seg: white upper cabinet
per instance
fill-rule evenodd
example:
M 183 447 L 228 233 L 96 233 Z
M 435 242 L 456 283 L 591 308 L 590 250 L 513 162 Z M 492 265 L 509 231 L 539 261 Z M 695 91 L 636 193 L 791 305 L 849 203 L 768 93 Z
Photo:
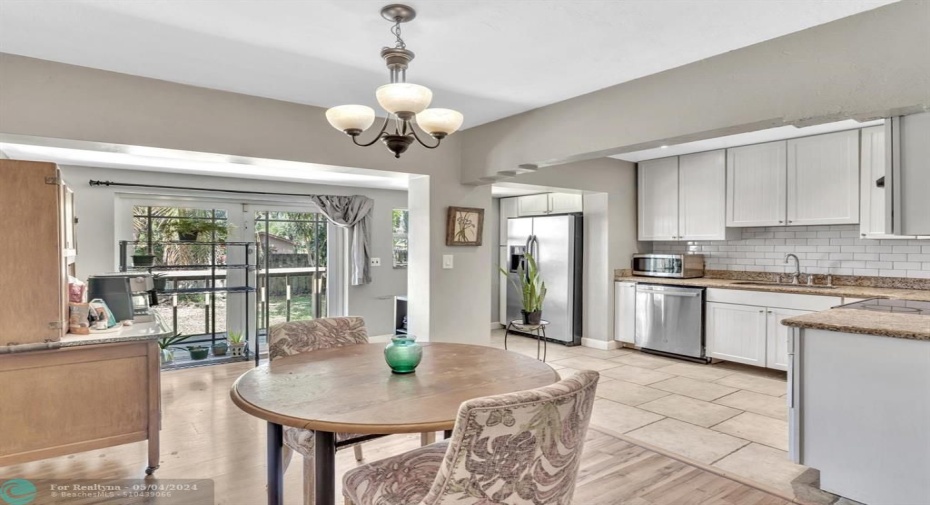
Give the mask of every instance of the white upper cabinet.
M 517 213 L 519 217 L 583 212 L 583 196 L 579 194 L 557 193 L 547 193 L 545 194 L 540 194 L 517 197 Z
M 508 242 L 508 218 L 518 217 L 518 198 L 500 198 L 500 215 L 499 238 L 501 246 L 506 246 Z
M 530 195 L 517 197 L 518 209 L 518 215 L 523 216 L 546 215 L 549 210 L 549 198 L 547 194 L 538 194 L 534 195 Z
M 859 222 L 859 130 L 846 131 L 789 140 L 787 164 L 787 225 L 797 225 L 855 224 Z
M 682 156 L 679 158 L 678 189 L 678 238 L 684 240 L 726 240 L 726 156 L 724 150 L 713 151 Z
M 774 226 L 785 225 L 787 200 L 786 187 L 786 166 L 787 142 L 780 141 L 728 149 L 727 154 L 727 209 L 726 226 L 741 227 Z
M 643 241 L 656 240 L 677 240 L 679 215 L 678 208 L 678 161 L 678 157 L 667 158 L 640 162 L 638 166 L 638 238 Z
M 889 238 L 885 231 L 885 188 L 878 186 L 879 182 L 885 175 L 885 152 L 884 125 L 861 129 L 860 148 L 860 227 L 861 237 L 874 239 Z
M 549 199 L 549 213 L 554 214 L 560 214 L 580 212 L 583 212 L 583 196 L 579 194 L 559 193 L 551 193 L 548 195 Z

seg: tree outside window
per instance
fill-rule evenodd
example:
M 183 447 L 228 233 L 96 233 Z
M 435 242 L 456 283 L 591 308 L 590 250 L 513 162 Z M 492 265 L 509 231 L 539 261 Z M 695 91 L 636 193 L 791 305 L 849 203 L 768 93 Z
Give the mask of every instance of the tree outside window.
M 392 209 L 392 222 L 393 268 L 406 268 L 408 263 L 408 242 L 409 214 L 407 209 Z

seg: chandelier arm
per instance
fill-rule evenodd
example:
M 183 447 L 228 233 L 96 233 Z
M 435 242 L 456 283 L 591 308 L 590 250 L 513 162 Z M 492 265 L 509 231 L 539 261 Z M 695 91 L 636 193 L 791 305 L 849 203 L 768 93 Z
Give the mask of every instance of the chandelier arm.
M 358 135 L 351 135 L 352 140 L 355 145 L 362 147 L 367 147 L 372 145 L 380 140 L 386 129 L 390 120 L 390 114 L 385 119 L 380 130 L 376 136 L 371 142 L 365 143 L 359 143 L 357 139 Z
M 441 143 L 441 139 L 436 139 L 436 144 L 431 146 L 423 142 L 417 134 L 417 128 L 410 124 L 409 127 L 410 131 L 419 144 L 428 149 L 434 149 L 438 147 Z M 409 123 L 408 121 L 404 123 Z

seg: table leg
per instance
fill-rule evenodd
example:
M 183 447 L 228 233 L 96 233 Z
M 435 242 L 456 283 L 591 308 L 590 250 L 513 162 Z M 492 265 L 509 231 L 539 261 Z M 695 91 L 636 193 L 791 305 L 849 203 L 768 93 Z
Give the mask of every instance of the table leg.
M 507 349 L 507 340 L 511 326 L 511 325 L 509 322 L 505 330 L 505 334 L 504 345 L 506 351 Z
M 334 432 L 314 431 L 314 440 L 315 480 L 315 505 L 335 505 L 335 436 Z
M 538 361 L 540 358 L 540 349 L 541 333 L 539 332 L 543 331 L 541 329 L 537 329 L 536 333 L 537 345 L 537 355 L 536 357 Z
M 284 475 L 283 468 L 282 448 L 283 444 L 283 429 L 281 425 L 271 422 L 267 422 L 267 493 L 269 505 L 283 505 L 283 479 Z

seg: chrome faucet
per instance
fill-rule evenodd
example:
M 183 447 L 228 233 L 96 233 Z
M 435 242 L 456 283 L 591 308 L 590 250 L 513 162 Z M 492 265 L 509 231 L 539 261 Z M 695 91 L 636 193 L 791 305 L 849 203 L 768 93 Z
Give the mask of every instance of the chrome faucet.
M 799 259 L 795 254 L 791 253 L 785 255 L 784 264 L 789 264 L 789 259 L 793 258 L 795 262 L 795 272 L 791 274 L 792 278 L 792 285 L 799 285 L 799 278 L 801 274 L 800 270 Z

